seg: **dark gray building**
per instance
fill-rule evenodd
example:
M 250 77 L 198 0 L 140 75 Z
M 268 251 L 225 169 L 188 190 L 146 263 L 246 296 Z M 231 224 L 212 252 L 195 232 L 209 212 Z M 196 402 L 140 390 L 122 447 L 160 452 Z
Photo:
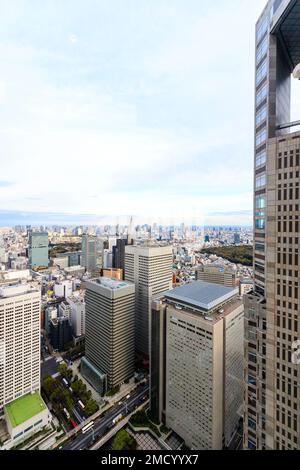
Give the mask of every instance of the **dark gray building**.
M 135 305 L 135 286 L 130 283 L 107 278 L 100 278 L 87 282 L 85 299 L 86 305 L 85 333 L 86 337 L 86 355 L 82 363 L 82 373 L 98 392 L 105 393 L 106 387 L 110 389 L 121 384 L 134 375 L 134 327 Z
M 112 267 L 116 269 L 122 269 L 124 273 L 125 267 L 125 247 L 128 243 L 127 239 L 117 239 L 116 244 L 113 248 L 113 260 Z
M 245 296 L 245 356 L 246 362 L 245 385 L 244 448 L 249 449 L 289 450 L 300 449 L 300 391 L 299 386 L 300 374 L 299 367 L 293 353 L 297 346 L 300 337 L 299 306 L 299 188 L 300 131 L 296 132 L 300 122 L 291 123 L 291 85 L 292 75 L 300 61 L 300 0 L 269 0 L 256 26 L 255 127 L 254 244 L 254 290 Z
M 85 267 L 87 271 L 92 273 L 96 271 L 97 267 L 97 241 L 96 237 L 94 237 L 87 235 L 83 235 L 82 238 L 82 252 L 81 265 Z
M 81 251 L 77 251 L 73 252 L 60 253 L 58 258 L 67 258 L 68 260 L 68 267 L 79 266 L 81 263 L 82 252 Z
M 50 321 L 50 338 L 53 349 L 61 352 L 66 350 L 66 346 L 72 341 L 72 330 L 70 325 L 69 318 L 65 317 L 59 317 Z

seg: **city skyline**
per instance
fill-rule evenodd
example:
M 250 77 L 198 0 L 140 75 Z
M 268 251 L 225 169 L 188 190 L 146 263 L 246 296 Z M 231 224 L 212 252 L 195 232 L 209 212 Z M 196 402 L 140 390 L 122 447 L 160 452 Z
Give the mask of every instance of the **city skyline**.
M 91 217 L 95 214 L 127 215 L 171 217 L 188 211 L 203 215 L 206 224 L 237 225 L 250 225 L 252 221 L 252 153 L 253 99 L 249 91 L 254 88 L 253 66 L 254 60 L 254 45 L 252 40 L 255 20 L 265 4 L 264 0 L 252 2 L 216 2 L 212 4 L 190 0 L 188 9 L 186 2 L 172 2 L 172 15 L 166 2 L 156 2 L 154 10 L 144 1 L 130 1 L 129 9 L 117 0 L 114 8 L 103 2 L 87 1 L 83 11 L 80 2 L 43 1 L 43 6 L 28 7 L 28 2 L 22 0 L 3 5 L 0 39 L 1 72 L 0 89 L 0 131 L 3 158 L 0 185 L 0 222 L 6 219 L 8 212 L 44 213 L 44 219 L 50 214 Z M 227 25 L 233 21 L 235 27 L 228 29 Z M 300 103 L 300 91 L 294 107 Z

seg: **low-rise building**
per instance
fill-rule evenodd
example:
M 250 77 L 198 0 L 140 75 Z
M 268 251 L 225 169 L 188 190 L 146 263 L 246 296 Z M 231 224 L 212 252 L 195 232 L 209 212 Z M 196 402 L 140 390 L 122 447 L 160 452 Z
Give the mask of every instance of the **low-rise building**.
M 196 269 L 196 280 L 198 280 L 210 283 L 220 284 L 229 287 L 236 287 L 237 283 L 236 277 L 236 273 L 230 268 L 219 265 L 214 265 L 208 264 L 210 265 L 205 265 L 201 266 Z
M 38 392 L 34 392 L 23 396 L 5 405 L 4 412 L 6 424 L 10 439 L 4 443 L 4 449 L 9 449 L 17 445 L 26 440 L 44 428 L 50 425 L 52 419 L 51 414 L 48 409 L 43 400 Z

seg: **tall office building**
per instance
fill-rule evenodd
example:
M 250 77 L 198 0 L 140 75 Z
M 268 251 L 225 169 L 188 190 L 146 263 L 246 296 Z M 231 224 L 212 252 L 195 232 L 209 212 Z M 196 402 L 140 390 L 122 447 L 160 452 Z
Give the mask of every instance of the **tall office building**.
M 95 272 L 97 268 L 97 242 L 96 238 L 88 235 L 83 235 L 82 238 L 82 252 L 81 265 L 85 267 L 88 272 Z
M 217 265 L 203 265 L 196 269 L 195 273 L 196 277 L 196 280 L 199 280 L 210 283 L 222 284 L 228 287 L 236 287 L 237 283 L 236 273 L 231 269 L 223 266 Z
M 116 269 L 122 269 L 124 272 L 125 266 L 125 248 L 128 243 L 128 239 L 117 239 L 116 241 L 116 245 L 112 248 L 113 252 L 113 256 L 112 267 Z
M 150 408 L 153 415 L 158 421 L 163 421 L 183 439 L 188 447 L 195 450 L 210 449 L 219 450 L 229 445 L 236 430 L 242 415 L 243 395 L 243 345 L 244 311 L 242 302 L 238 295 L 238 289 L 197 281 L 163 294 L 161 298 L 153 301 L 151 316 L 150 395 Z
M 166 246 L 162 247 L 156 246 L 137 246 L 129 245 L 125 247 L 125 279 L 135 284 L 136 288 L 136 302 L 135 325 L 135 342 L 137 351 L 149 356 L 149 327 L 152 297 L 157 295 L 172 288 L 172 246 Z
M 51 319 L 49 326 L 49 334 L 51 342 L 53 349 L 60 352 L 65 351 L 67 347 L 72 341 L 72 331 L 70 323 L 70 318 L 67 316 L 59 316 L 59 317 Z
M 40 390 L 40 326 L 41 294 L 39 290 L 30 288 L 28 285 L 17 285 L 13 286 L 2 286 L 0 289 L 0 414 L 4 405 L 11 402 L 17 398 L 36 390 Z
M 270 0 L 264 10 L 256 25 L 256 68 L 255 139 L 254 238 L 254 290 L 245 297 L 245 350 L 246 364 L 245 379 L 246 385 L 245 396 L 244 447 L 248 449 L 300 449 L 300 392 L 299 385 L 300 375 L 299 366 L 293 362 L 293 343 L 300 339 L 299 302 L 299 181 L 300 132 L 291 133 L 295 123 L 290 122 L 292 72 L 300 61 L 300 0 Z
M 85 347 L 86 355 L 81 362 L 81 369 L 84 376 L 98 392 L 102 394 L 133 376 L 134 372 L 134 325 L 135 303 L 135 288 L 134 284 L 107 278 L 100 278 L 86 282 L 86 334 Z
M 30 269 L 34 269 L 38 267 L 48 267 L 49 263 L 48 253 L 49 249 L 48 234 L 47 232 L 33 232 L 31 229 L 28 233 L 29 240 L 28 249 L 29 265 Z

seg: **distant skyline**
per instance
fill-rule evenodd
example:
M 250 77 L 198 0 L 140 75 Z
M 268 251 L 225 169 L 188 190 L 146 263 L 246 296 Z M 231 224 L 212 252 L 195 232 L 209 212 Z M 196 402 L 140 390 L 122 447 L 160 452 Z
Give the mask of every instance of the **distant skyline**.
M 4 226 L 19 214 L 27 214 L 28 224 L 42 217 L 47 221 L 57 216 L 57 224 L 68 224 L 68 220 L 101 220 L 106 213 L 113 217 L 132 214 L 145 219 L 199 217 L 208 225 L 252 225 L 254 62 L 254 26 L 267 0 L 218 0 L 212 1 L 186 0 L 70 0 L 14 0 L 1 3 L 0 30 L 0 225 Z M 300 83 L 292 83 L 296 90 L 295 109 L 300 109 Z M 24 217 L 20 215 L 20 224 L 25 224 Z M 294 111 L 293 117 L 300 118 Z
M 207 226 L 234 226 L 251 227 L 252 223 L 231 224 L 227 222 L 227 218 L 222 215 L 221 219 L 219 213 L 215 214 L 211 214 L 204 217 L 191 217 L 187 216 L 177 217 L 148 217 L 127 215 L 119 216 L 104 215 L 100 216 L 96 214 L 83 214 L 55 213 L 16 211 L 0 211 L 0 227 L 13 227 L 17 225 L 26 226 L 26 225 L 39 226 L 85 226 L 124 225 L 129 225 L 130 218 L 133 217 L 133 221 L 134 225 L 141 225 L 146 224 L 153 225 L 154 223 L 167 226 L 174 225 L 179 225 L 184 222 L 186 226 L 191 225 L 196 225 L 200 227 Z M 237 214 L 233 213 L 232 218 L 238 216 L 246 220 L 249 214 Z M 224 223 L 220 222 L 222 219 Z

